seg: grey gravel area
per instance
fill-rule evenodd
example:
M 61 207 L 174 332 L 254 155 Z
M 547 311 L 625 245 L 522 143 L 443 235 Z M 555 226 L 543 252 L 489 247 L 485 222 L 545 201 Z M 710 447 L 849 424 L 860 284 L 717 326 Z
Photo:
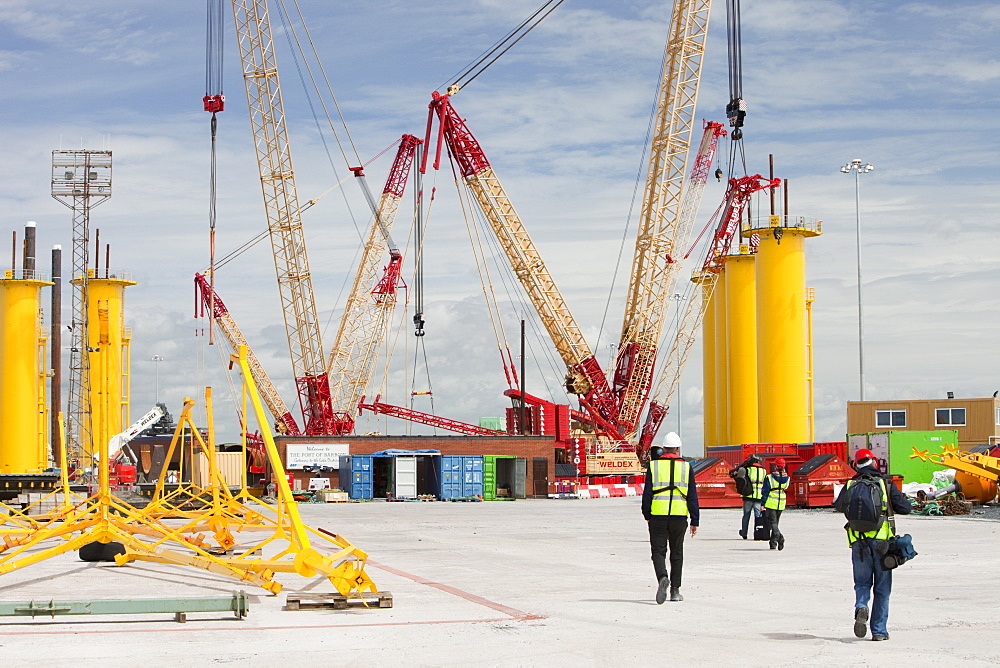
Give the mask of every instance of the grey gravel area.
M 155 563 L 83 563 L 71 552 L 0 575 L 0 601 L 215 596 L 243 589 L 251 596 L 250 615 L 239 620 L 230 613 L 191 613 L 184 625 L 163 614 L 41 618 L 0 618 L 0 667 L 134 668 L 137 662 L 150 666 L 231 666 L 269 668 L 278 665 L 457 667 L 659 665 L 665 658 L 685 666 L 873 665 L 878 666 L 994 666 L 1000 664 L 1000 646 L 995 639 L 1000 617 L 992 575 L 1000 569 L 998 507 L 977 507 L 977 514 L 939 517 L 911 516 L 899 518 L 899 531 L 911 534 L 919 556 L 894 571 L 888 643 L 854 637 L 852 572 L 842 516 L 829 509 L 787 511 L 781 518 L 785 550 L 769 550 L 767 543 L 739 539 L 740 509 L 703 509 L 699 532 L 684 543 L 683 602 L 656 605 L 647 531 L 637 497 L 583 500 L 521 500 L 514 502 L 300 504 L 301 515 L 311 526 L 338 533 L 370 555 L 367 570 L 381 590 L 393 593 L 392 609 L 286 609 L 291 597 L 331 590 L 329 581 L 279 572 L 285 589 L 275 596 L 241 582 L 198 569 Z
M 979 518 L 993 520 L 1000 520 L 1000 505 L 996 504 L 987 504 L 989 505 L 974 506 L 969 516 L 973 518 Z

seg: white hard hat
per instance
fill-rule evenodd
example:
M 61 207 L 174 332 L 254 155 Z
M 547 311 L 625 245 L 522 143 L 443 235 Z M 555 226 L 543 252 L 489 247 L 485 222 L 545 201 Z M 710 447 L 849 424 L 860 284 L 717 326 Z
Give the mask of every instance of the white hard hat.
M 664 438 L 663 447 L 666 448 L 681 448 L 682 444 L 681 440 L 678 434 L 674 432 L 668 432 Z

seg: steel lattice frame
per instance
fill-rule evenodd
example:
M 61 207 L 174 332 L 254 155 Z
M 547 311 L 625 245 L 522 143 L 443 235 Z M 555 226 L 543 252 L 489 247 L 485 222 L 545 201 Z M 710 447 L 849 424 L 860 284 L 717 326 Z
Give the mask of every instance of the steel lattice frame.
M 688 300 L 679 321 L 676 335 L 668 352 L 663 371 L 657 381 L 650 403 L 650 410 L 636 449 L 640 458 L 645 458 L 645 452 L 663 419 L 680 383 L 680 377 L 696 338 L 698 328 L 713 297 L 720 273 L 724 270 L 724 256 L 728 255 L 731 244 L 739 231 L 739 222 L 753 194 L 760 190 L 777 187 L 781 179 L 768 180 L 759 175 L 730 180 L 726 203 L 712 240 L 705 252 L 701 267 L 694 274 L 692 281 L 700 285 L 700 295 Z
M 408 173 L 412 166 L 419 139 L 411 135 L 404 135 L 378 206 L 343 314 L 328 365 L 333 409 L 338 421 L 338 433 L 351 433 L 358 410 L 358 405 L 370 381 L 378 355 L 377 347 L 385 340 L 390 317 L 396 304 L 396 290 L 401 256 L 391 257 L 383 275 L 379 270 L 388 246 L 387 240 L 397 216 Z
M 679 246 L 684 243 L 679 234 L 682 196 L 711 4 L 711 0 L 677 0 L 674 5 L 645 187 L 619 350 L 619 365 L 615 380 L 615 392 L 620 395 L 619 423 L 623 432 L 633 432 L 650 387 L 667 308 L 667 300 L 680 267 L 676 256 Z
M 304 416 L 306 434 L 332 433 L 333 418 L 319 322 L 316 308 L 299 207 L 266 1 L 262 0 L 245 1 L 233 0 L 233 6 L 239 47 L 269 231 L 293 371 Z
M 435 93 L 430 112 L 439 116 L 442 135 L 446 139 L 449 150 L 459 165 L 461 175 L 487 220 L 505 252 L 510 266 L 520 281 L 568 370 L 565 389 L 578 395 L 597 426 L 612 440 L 622 440 L 613 423 L 613 399 L 606 378 L 556 284 L 494 172 L 477 140 L 451 105 L 448 96 Z
M 91 449 L 89 354 L 87 298 L 89 259 L 89 229 L 90 211 L 111 197 L 111 181 L 112 152 L 108 150 L 82 150 L 52 151 L 51 195 L 72 210 L 72 278 L 73 286 L 72 309 L 72 337 L 67 415 L 67 443 L 81 456 Z

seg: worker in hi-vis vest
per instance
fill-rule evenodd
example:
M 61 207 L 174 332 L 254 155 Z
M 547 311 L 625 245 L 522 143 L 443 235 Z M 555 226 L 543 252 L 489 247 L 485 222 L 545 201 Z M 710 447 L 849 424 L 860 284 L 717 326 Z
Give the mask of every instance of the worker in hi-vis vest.
M 783 550 L 785 541 L 784 536 L 778 526 L 781 515 L 786 506 L 787 492 L 790 482 L 787 472 L 785 458 L 779 457 L 775 459 L 773 471 L 765 477 L 762 494 L 762 500 L 764 509 L 765 523 L 768 532 L 770 549 Z
M 657 582 L 655 601 L 661 605 L 666 599 L 669 586 L 671 601 L 682 601 L 684 597 L 680 593 L 683 562 L 683 545 L 690 516 L 690 532 L 693 537 L 697 532 L 699 521 L 699 507 L 695 482 L 691 467 L 680 455 L 681 440 L 676 433 L 671 432 L 666 435 L 663 446 L 650 447 L 650 457 L 642 499 L 642 513 L 648 525 L 652 561 Z M 668 549 L 670 566 L 668 572 L 666 561 Z
M 870 616 L 871 640 L 884 641 L 889 639 L 887 628 L 889 602 L 892 586 L 892 570 L 886 570 L 881 563 L 881 557 L 895 531 L 894 522 L 890 521 L 893 514 L 905 515 L 911 512 L 912 504 L 893 483 L 885 478 L 879 468 L 879 461 L 871 450 L 863 448 L 857 451 L 853 465 L 857 473 L 844 487 L 834 502 L 834 507 L 846 515 L 852 495 L 850 490 L 863 479 L 874 480 L 880 487 L 880 516 L 883 520 L 876 530 L 861 533 L 850 528 L 850 518 L 846 528 L 848 543 L 851 549 L 855 597 L 853 632 L 857 638 L 864 638 L 867 634 Z M 872 606 L 869 612 L 869 597 L 872 597 Z
M 763 495 L 763 484 L 767 473 L 762 464 L 760 457 L 752 453 L 746 460 L 736 468 L 746 468 L 747 477 L 752 485 L 751 492 L 749 496 L 743 496 L 741 527 L 739 534 L 744 540 L 748 539 L 748 532 L 751 528 L 750 519 L 753 515 L 756 525 L 756 519 L 761 517 L 763 512 L 761 502 Z

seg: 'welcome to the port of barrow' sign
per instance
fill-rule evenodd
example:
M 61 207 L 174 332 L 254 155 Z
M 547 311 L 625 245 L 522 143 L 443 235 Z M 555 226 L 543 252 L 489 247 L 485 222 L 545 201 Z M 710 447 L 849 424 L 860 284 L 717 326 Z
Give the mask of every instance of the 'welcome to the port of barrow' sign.
M 320 444 L 287 444 L 286 463 L 286 470 L 303 469 L 307 467 L 324 467 L 334 469 L 339 469 L 339 456 L 349 455 L 349 445 L 345 443 L 324 443 Z

